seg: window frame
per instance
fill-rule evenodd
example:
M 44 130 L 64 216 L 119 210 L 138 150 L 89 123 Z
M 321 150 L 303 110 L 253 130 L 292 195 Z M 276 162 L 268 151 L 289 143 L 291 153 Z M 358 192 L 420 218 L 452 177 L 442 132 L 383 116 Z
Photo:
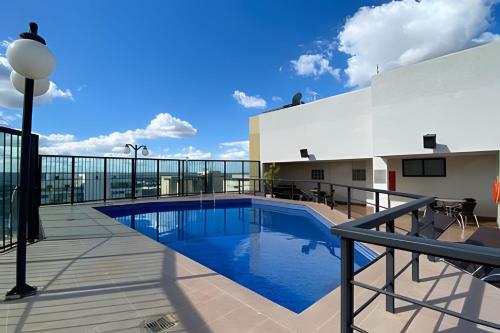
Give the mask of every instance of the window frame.
M 311 169 L 311 180 L 324 180 L 324 169 Z M 314 177 L 315 171 L 320 175 L 321 175 L 321 178 L 316 178 Z
M 406 159 L 402 159 L 402 171 L 403 177 L 417 177 L 421 178 L 423 177 L 428 178 L 432 178 L 441 177 L 442 178 L 447 176 L 447 167 L 446 158 L 444 157 L 437 157 L 435 158 L 426 158 Z M 439 160 L 443 161 L 443 173 L 438 175 L 427 175 L 425 171 L 425 161 L 429 161 L 427 160 Z M 420 175 L 408 175 L 405 169 L 405 162 L 407 161 L 420 161 L 422 165 L 422 174 Z
M 366 168 L 353 168 L 352 171 L 352 181 L 363 182 L 363 181 L 366 182 L 367 178 Z M 354 175 L 359 176 L 360 174 L 364 176 L 363 179 L 356 179 L 359 177 L 354 177 L 356 176 Z

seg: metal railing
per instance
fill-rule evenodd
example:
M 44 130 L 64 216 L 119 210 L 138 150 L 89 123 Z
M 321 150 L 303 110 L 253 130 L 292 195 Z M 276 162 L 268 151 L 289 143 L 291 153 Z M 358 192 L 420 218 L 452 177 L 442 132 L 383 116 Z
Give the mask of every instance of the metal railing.
M 21 131 L 4 127 L 0 127 L 0 252 L 7 250 L 16 245 L 17 241 L 17 215 L 18 207 L 16 197 L 17 193 L 16 189 L 19 184 L 20 176 L 20 165 Z M 28 215 L 28 240 L 33 241 L 38 238 L 38 219 L 37 200 L 35 195 L 36 190 L 33 185 L 30 189 L 30 194 L 33 198 L 33 206 Z M 32 141 L 36 145 L 31 153 L 31 160 L 36 162 L 38 157 L 38 135 L 32 135 Z M 31 184 L 35 184 L 35 178 L 33 173 L 30 177 Z
M 49 155 L 40 155 L 39 163 L 40 195 L 41 205 L 82 203 L 86 202 L 168 196 L 181 196 L 198 195 L 202 193 L 222 193 L 238 191 L 238 183 L 237 179 L 260 175 L 260 161 L 232 160 L 191 160 L 169 159 L 105 157 Z
M 492 267 L 500 267 L 500 249 L 459 243 L 446 242 L 422 236 L 430 228 L 434 228 L 437 218 L 445 218 L 432 210 L 431 205 L 435 202 L 435 198 L 406 193 L 341 184 L 303 180 L 266 179 L 256 178 L 253 179 L 240 179 L 241 183 L 254 183 L 253 188 L 262 188 L 263 192 L 259 194 L 269 194 L 273 197 L 282 197 L 288 199 L 314 200 L 321 203 L 320 197 L 299 198 L 294 192 L 300 190 L 304 192 L 321 193 L 322 189 L 331 196 L 331 202 L 324 202 L 333 206 L 336 201 L 335 197 L 340 190 L 344 190 L 343 196 L 346 200 L 348 218 L 352 219 L 352 206 L 362 200 L 354 199 L 353 192 L 362 192 L 371 194 L 364 203 L 374 207 L 373 213 L 345 223 L 332 227 L 332 234 L 340 236 L 341 246 L 341 333 L 350 333 L 354 331 L 368 332 L 355 324 L 355 317 L 368 307 L 380 295 L 385 295 L 386 311 L 395 313 L 395 299 L 397 299 L 473 323 L 491 328 L 500 329 L 500 324 L 473 317 L 397 293 L 394 282 L 411 266 L 412 282 L 420 282 L 419 259 L 422 254 L 445 259 L 455 260 Z M 385 247 L 385 251 L 376 259 L 361 269 L 355 272 L 354 257 L 354 241 Z M 355 280 L 357 275 L 383 258 L 385 258 L 386 277 L 384 286 L 380 288 Z M 375 293 L 365 302 L 354 309 L 354 286 L 369 290 Z M 395 250 L 411 252 L 411 260 L 402 267 L 399 271 L 395 273 Z M 407 215 L 411 216 L 411 229 L 396 234 L 395 220 Z M 398 202 L 397 206 L 391 207 L 391 197 L 402 197 L 408 202 Z M 281 185 L 286 184 L 286 193 L 275 192 Z M 381 205 L 381 199 L 385 199 L 386 206 Z M 385 231 L 380 231 L 382 226 L 385 226 Z M 263 182 L 263 186 L 255 185 Z M 240 188 L 241 194 L 246 192 Z
M 338 203 L 346 205 L 346 212 L 349 219 L 353 218 L 353 207 L 357 205 L 367 205 L 373 207 L 374 211 L 378 212 L 382 209 L 388 209 L 391 205 L 391 198 L 397 197 L 409 199 L 415 199 L 421 197 L 413 194 L 364 187 L 330 182 L 311 180 L 269 179 L 257 177 L 250 177 L 243 179 L 238 179 L 238 193 L 242 194 L 269 195 L 272 197 L 295 200 L 313 201 L 329 205 L 332 209 Z

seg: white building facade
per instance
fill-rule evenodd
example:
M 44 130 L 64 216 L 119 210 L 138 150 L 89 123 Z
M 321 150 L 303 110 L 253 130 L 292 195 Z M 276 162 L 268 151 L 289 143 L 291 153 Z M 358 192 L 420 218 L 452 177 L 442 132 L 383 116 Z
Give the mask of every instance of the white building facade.
M 311 180 L 312 170 L 323 170 L 324 181 L 371 187 L 450 198 L 473 198 L 477 200 L 476 213 L 481 216 L 499 218 L 499 207 L 493 200 L 492 190 L 494 181 L 500 174 L 500 42 L 474 48 L 379 74 L 373 77 L 370 87 L 305 104 L 264 113 L 250 119 L 250 158 L 261 160 L 263 164 L 276 163 L 280 165 L 279 178 Z M 434 149 L 424 148 L 423 135 L 435 134 L 437 145 Z M 301 158 L 299 149 L 308 149 L 309 158 Z M 358 193 L 359 199 L 368 199 L 364 193 Z

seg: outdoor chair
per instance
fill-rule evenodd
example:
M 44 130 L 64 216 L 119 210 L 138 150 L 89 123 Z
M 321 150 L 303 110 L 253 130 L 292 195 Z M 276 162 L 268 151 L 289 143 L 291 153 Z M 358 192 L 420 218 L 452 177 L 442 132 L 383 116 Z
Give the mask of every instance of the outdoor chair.
M 471 275 L 500 289 L 500 269 L 498 268 L 457 260 L 445 259 L 428 256 L 430 261 L 443 261 L 450 264 L 458 269 Z M 500 229 L 492 227 L 479 227 L 471 236 L 463 242 L 466 244 L 496 248 L 500 248 Z
M 472 198 L 465 198 L 465 203 L 464 201 L 461 205 L 461 210 L 459 213 L 460 218 L 462 219 L 462 223 L 464 228 L 468 221 L 468 217 L 474 218 L 477 226 L 479 229 L 479 224 L 478 219 L 476 214 L 474 214 L 474 210 L 477 204 L 476 200 Z

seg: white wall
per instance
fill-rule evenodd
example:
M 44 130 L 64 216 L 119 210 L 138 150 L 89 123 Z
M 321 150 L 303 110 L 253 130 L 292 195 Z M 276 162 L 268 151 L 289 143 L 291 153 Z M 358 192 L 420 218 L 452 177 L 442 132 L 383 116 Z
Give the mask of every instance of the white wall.
M 260 116 L 260 158 L 262 162 L 272 162 L 301 161 L 299 150 L 306 147 L 316 160 L 371 158 L 372 154 L 371 137 L 371 122 L 370 107 L 371 101 L 370 88 L 360 90 L 324 99 L 302 105 L 262 114 Z
M 466 152 L 500 150 L 500 43 L 493 43 L 391 71 L 375 76 L 372 81 L 373 145 L 374 156 L 406 155 L 411 154 L 432 153 L 432 149 L 423 149 L 422 136 L 429 133 L 437 134 L 438 152 Z
M 276 178 L 282 179 L 299 180 L 309 180 L 312 182 L 304 183 L 297 183 L 296 186 L 306 191 L 317 187 L 316 180 L 311 180 L 311 169 L 323 169 L 325 178 L 322 182 L 330 182 L 339 184 L 360 186 L 363 187 L 373 187 L 371 176 L 372 174 L 372 160 L 350 160 L 348 161 L 334 161 L 312 162 L 279 163 L 280 170 Z M 352 169 L 366 169 L 367 181 L 352 181 Z M 357 191 L 352 190 L 352 198 L 364 202 L 368 199 L 371 199 L 372 195 L 365 192 Z M 335 187 L 335 199 L 341 201 L 347 201 L 347 191 L 343 188 Z M 322 190 L 329 192 L 328 185 L 323 185 Z
M 497 173 L 497 167 L 498 159 L 496 153 L 479 155 L 449 156 L 446 159 L 446 177 L 402 177 L 402 159 L 398 158 L 388 160 L 388 170 L 396 171 L 396 191 L 448 198 L 475 198 L 478 203 L 476 210 L 476 215 L 483 216 L 493 217 L 497 216 L 497 206 L 492 199 L 492 186 Z M 393 203 L 400 202 L 398 197 Z

